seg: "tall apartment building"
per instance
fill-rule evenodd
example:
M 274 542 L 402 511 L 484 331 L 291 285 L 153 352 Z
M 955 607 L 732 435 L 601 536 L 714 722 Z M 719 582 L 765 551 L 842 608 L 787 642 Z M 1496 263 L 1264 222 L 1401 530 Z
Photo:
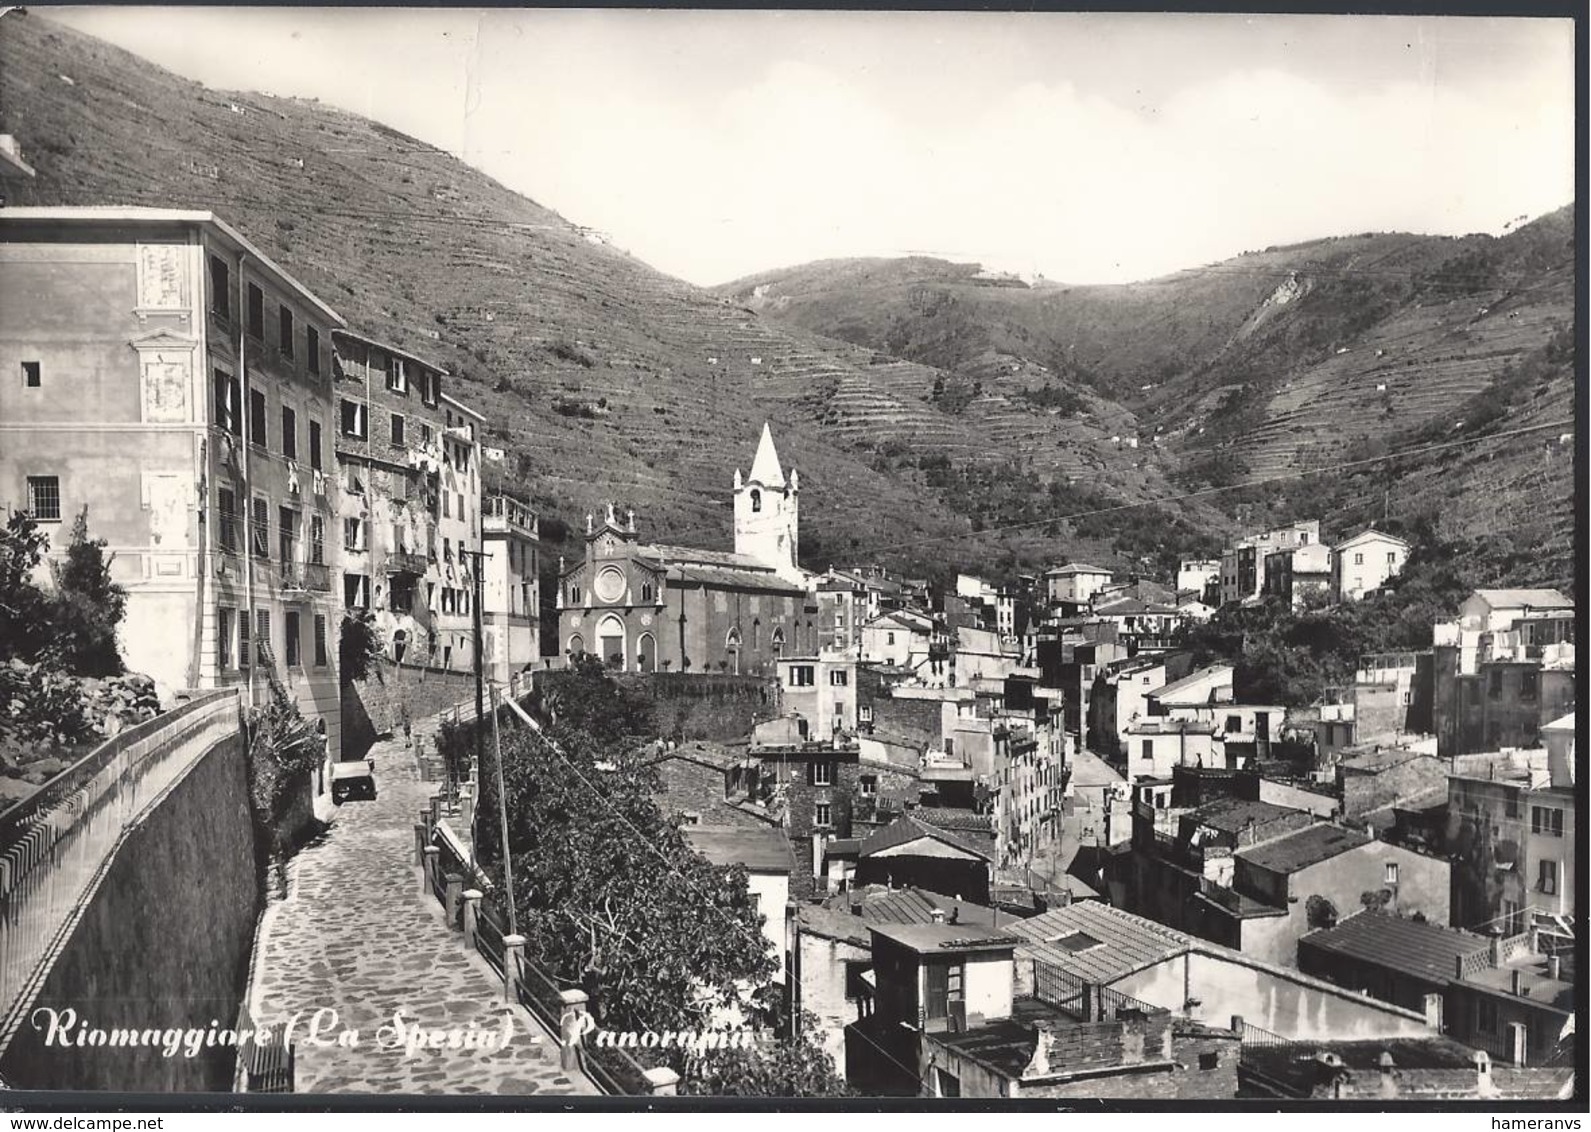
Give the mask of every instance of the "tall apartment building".
M 245 686 L 251 702 L 264 702 L 273 678 L 326 730 L 331 760 L 341 751 L 337 668 L 339 540 L 330 533 L 340 508 L 327 431 L 334 423 L 331 333 L 345 324 L 337 313 L 220 218 L 207 211 L 116 207 L 112 208 L 17 208 L 0 211 L 0 365 L 11 377 L 0 382 L 0 500 L 31 511 L 51 533 L 53 554 L 64 550 L 66 524 L 86 506 L 91 535 L 107 539 L 113 576 L 129 593 L 120 646 L 128 666 L 174 688 Z
M 441 513 L 438 529 L 441 540 L 441 571 L 432 606 L 437 628 L 433 662 L 447 668 L 473 669 L 475 660 L 474 607 L 479 591 L 476 576 L 483 547 L 480 430 L 485 416 L 443 393 L 444 427 L 441 439 Z
M 486 675 L 493 680 L 505 680 L 540 659 L 539 629 L 540 591 L 538 576 L 541 547 L 538 517 L 527 504 L 507 494 L 496 492 L 486 497 L 482 527 L 484 549 L 483 642 Z
M 439 664 L 437 595 L 445 579 L 440 551 L 444 436 L 448 412 L 443 403 L 444 368 L 386 343 L 348 330 L 334 333 L 337 408 L 336 452 L 341 483 L 340 536 L 344 559 L 341 596 L 348 611 L 372 614 L 388 656 L 413 662 Z

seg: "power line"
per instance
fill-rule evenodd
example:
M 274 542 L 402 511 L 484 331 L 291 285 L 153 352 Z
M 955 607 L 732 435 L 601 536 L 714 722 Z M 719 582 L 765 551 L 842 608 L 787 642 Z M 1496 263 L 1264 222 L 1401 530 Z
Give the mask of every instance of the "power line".
M 674 876 L 697 895 L 735 930 L 746 932 L 744 925 L 729 915 L 710 894 L 704 892 L 674 866 L 656 845 L 646 838 L 617 806 L 587 778 L 533 716 L 527 712 L 511 697 L 504 696 L 503 701 L 523 722 L 563 763 L 579 782 L 613 813 L 634 836 L 637 843 L 651 850 Z M 916 1071 L 903 1064 L 888 1051 L 859 1030 L 859 1035 L 896 1067 L 914 1076 Z M 800 985 L 800 979 L 792 967 L 785 972 L 794 984 Z M 765 948 L 767 942 L 760 932 L 754 937 L 747 936 Z M 506 815 L 506 797 L 499 795 L 499 807 Z

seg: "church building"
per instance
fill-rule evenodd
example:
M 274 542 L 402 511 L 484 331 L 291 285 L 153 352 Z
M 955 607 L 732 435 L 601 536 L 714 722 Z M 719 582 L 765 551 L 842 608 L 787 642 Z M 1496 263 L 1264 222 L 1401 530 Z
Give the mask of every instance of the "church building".
M 599 657 L 608 667 L 629 671 L 772 673 L 777 658 L 815 653 L 820 645 L 816 604 L 808 592 L 805 573 L 798 565 L 799 475 L 794 469 L 785 477 L 769 427 L 765 424 L 749 474 L 734 473 L 734 552 L 716 551 L 640 542 L 633 512 L 620 519 L 610 504 L 602 521 L 587 515 L 585 560 L 561 572 L 558 597 L 560 648 L 565 661 L 585 653 Z

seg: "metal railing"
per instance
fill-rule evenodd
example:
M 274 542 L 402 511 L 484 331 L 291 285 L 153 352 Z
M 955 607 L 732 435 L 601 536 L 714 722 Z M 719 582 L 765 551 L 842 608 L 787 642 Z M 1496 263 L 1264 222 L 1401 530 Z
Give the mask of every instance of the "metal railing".
M 0 1051 L 5 1048 L 38 988 L 50 953 L 124 835 L 149 806 L 192 765 L 218 743 L 242 730 L 239 694 L 231 689 L 201 694 L 179 708 L 130 728 L 99 746 L 0 816 L 0 1012 Z
M 1293 1040 L 1243 1021 L 1239 1025 L 1239 1035 L 1242 1050 L 1269 1048 L 1284 1048 L 1301 1044 Z
M 580 1070 L 600 1089 L 610 1095 L 643 1096 L 653 1094 L 653 1085 L 646 1077 L 644 1068 L 622 1048 L 592 1044 L 575 1047 Z M 559 981 L 519 952 L 512 976 L 513 996 L 555 1036 L 561 1036 L 565 1006 Z M 478 902 L 474 918 L 474 947 L 492 969 L 508 980 L 510 973 L 504 969 L 508 954 L 504 942 L 505 928 L 498 913 L 484 900 Z M 430 889 L 445 909 L 448 902 L 446 875 L 462 875 L 466 884 L 489 890 L 489 884 L 477 868 L 474 872 L 460 857 L 450 837 L 437 835 L 438 825 L 429 842 L 438 849 Z
M 1103 985 L 1087 981 L 1056 965 L 1032 959 L 1034 997 L 1063 1011 L 1079 1021 L 1115 1020 L 1124 1010 L 1147 1014 L 1165 1014 L 1165 1009 Z
M 246 1002 L 240 1008 L 236 1030 L 239 1036 L 235 1085 L 241 1091 L 251 1093 L 294 1093 L 295 1063 L 295 1048 L 292 1043 L 276 1042 L 260 1042 L 257 1038 L 257 1029 Z

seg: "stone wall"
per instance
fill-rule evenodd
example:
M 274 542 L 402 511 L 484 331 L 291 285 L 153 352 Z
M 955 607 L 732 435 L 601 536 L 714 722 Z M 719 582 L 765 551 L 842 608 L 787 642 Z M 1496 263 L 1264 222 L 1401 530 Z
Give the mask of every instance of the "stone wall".
M 45 1009 L 57 1010 L 64 1024 L 73 1010 L 78 1026 L 87 1029 L 231 1028 L 235 1023 L 245 984 L 260 896 L 242 734 L 206 753 L 130 831 L 110 861 L 44 981 L 34 1005 L 34 1019 L 47 1024 Z M 193 1056 L 164 1057 L 159 1047 L 45 1045 L 45 1034 L 25 1021 L 0 1060 L 0 1074 L 12 1088 L 147 1092 L 224 1091 L 231 1089 L 236 1049 L 217 1043 Z
M 618 677 L 619 682 L 651 699 L 658 733 L 682 741 L 736 742 L 747 739 L 756 723 L 777 717 L 780 712 L 779 684 L 775 676 L 750 676 L 667 673 L 646 675 L 631 674 Z
M 406 703 L 411 720 L 417 721 L 463 701 L 473 702 L 475 684 L 473 672 L 394 663 L 383 658 L 368 679 L 354 682 L 342 689 L 342 759 L 347 760 L 363 758 L 378 737 L 401 729 L 401 709 Z

